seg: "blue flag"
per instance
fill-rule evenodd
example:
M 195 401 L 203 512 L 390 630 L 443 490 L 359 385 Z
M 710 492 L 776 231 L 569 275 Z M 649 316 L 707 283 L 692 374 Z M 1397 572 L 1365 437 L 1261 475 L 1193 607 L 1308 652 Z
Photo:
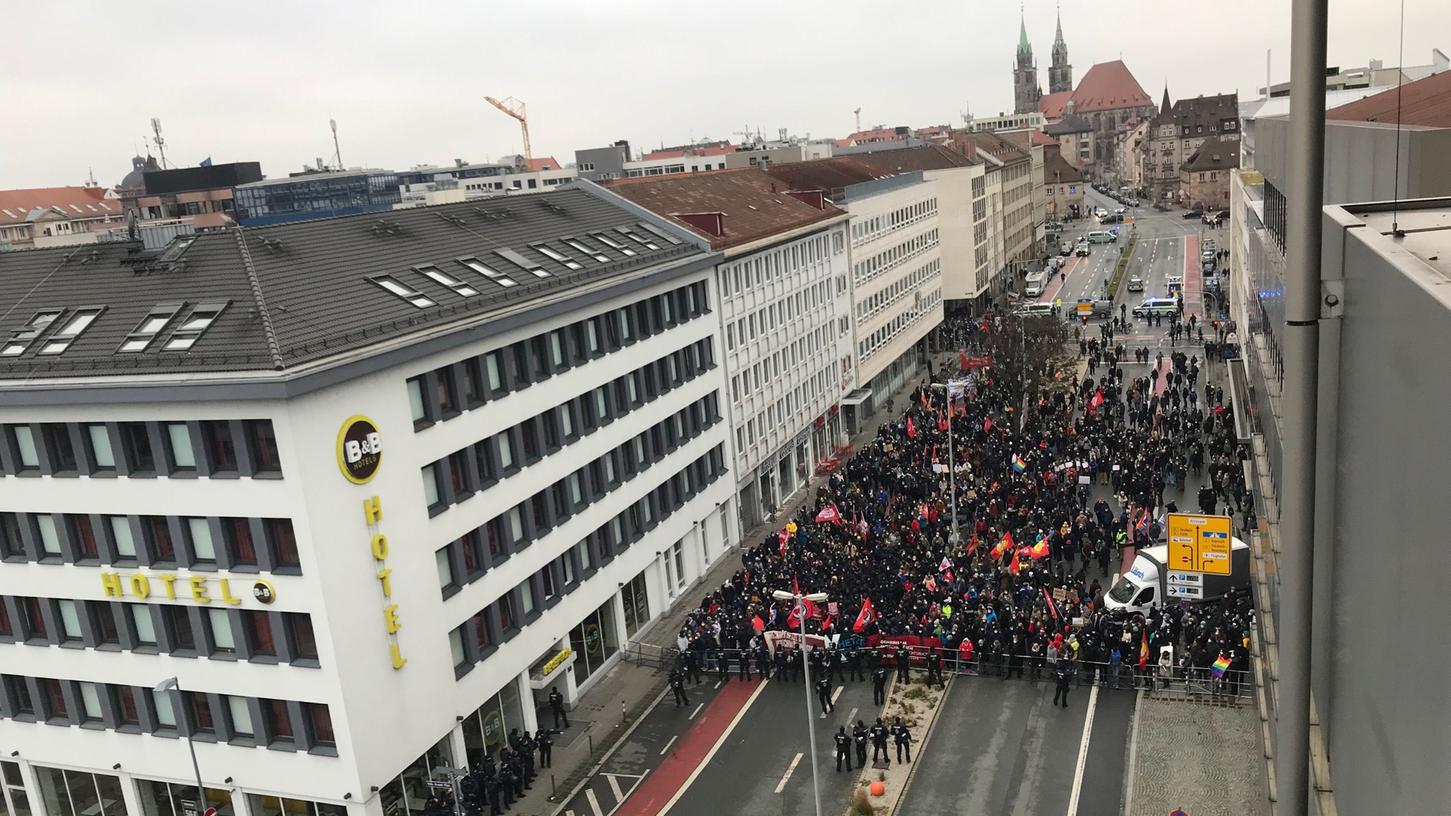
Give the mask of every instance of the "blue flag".
M 213 163 L 212 159 L 210 156 L 200 162 L 199 167 L 211 167 Z

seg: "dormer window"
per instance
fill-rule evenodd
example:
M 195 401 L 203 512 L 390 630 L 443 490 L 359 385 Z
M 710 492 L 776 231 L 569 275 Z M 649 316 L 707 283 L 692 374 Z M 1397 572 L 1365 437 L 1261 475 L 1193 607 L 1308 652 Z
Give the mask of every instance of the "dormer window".
M 63 311 L 59 309 L 39 311 L 28 321 L 22 329 L 15 331 L 7 342 L 0 346 L 0 357 L 14 357 L 19 356 L 28 350 L 41 333 L 60 317 Z
M 135 329 L 127 337 L 118 350 L 123 353 L 133 353 L 145 351 L 180 309 L 180 304 L 174 305 L 161 305 L 154 307 Z
M 181 324 L 174 329 L 170 337 L 164 344 L 163 351 L 189 350 L 212 325 L 224 309 L 225 304 L 202 304 L 194 308 Z
M 61 328 L 46 341 L 42 346 L 39 353 L 45 355 L 59 354 L 65 351 L 95 320 L 102 313 L 103 309 L 99 307 L 77 309 L 64 323 Z

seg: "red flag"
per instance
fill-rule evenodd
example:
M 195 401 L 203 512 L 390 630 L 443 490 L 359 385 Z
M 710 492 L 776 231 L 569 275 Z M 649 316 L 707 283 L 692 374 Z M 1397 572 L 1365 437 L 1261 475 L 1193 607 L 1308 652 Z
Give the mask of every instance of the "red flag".
M 840 514 L 834 503 L 828 505 L 819 512 L 815 517 L 815 521 L 819 523 L 832 523 L 839 524 L 841 520 Z
M 945 572 L 951 569 L 951 562 L 945 555 L 941 561 L 939 565 L 939 572 Z
M 908 416 L 906 427 L 906 432 L 909 439 L 915 439 L 916 433 L 916 429 L 912 419 Z
M 937 584 L 935 578 L 929 575 L 924 582 L 924 586 L 930 591 L 934 592 L 937 591 Z
M 991 419 L 992 418 L 988 417 L 984 419 L 983 427 L 983 431 L 987 432 L 991 430 L 993 424 Z
M 944 432 L 948 430 L 948 422 L 945 413 L 939 415 L 937 426 L 939 431 Z
M 1008 566 L 1008 572 L 1015 577 L 1018 575 L 1021 569 L 1017 553 L 1014 554 Z
M 1147 664 L 1149 651 L 1147 641 L 1147 633 L 1145 629 L 1141 636 L 1141 645 L 1139 654 L 1138 667 L 1140 670 L 1144 670 Z
M 1048 557 L 1050 553 L 1050 549 L 1045 539 L 1041 539 L 1028 549 L 1028 554 L 1034 560 L 1038 560 L 1042 558 Z
M 1090 401 L 1089 405 L 1092 410 L 1095 410 L 1103 405 L 1105 401 L 1102 389 L 1101 388 L 1096 390 Z
M 960 366 L 963 369 L 967 369 L 969 366 L 969 362 L 968 357 L 965 350 L 961 350 L 959 358 Z
M 1014 543 L 1010 532 L 1005 532 L 1000 542 L 995 546 L 991 552 L 994 558 L 1000 559 L 1009 549 L 1013 548 Z
M 966 552 L 969 556 L 973 554 L 979 545 L 979 539 L 975 531 L 970 534 L 967 544 Z
M 753 616 L 752 621 L 752 627 L 755 632 L 759 633 L 765 630 L 765 622 L 760 618 L 759 614 Z
M 871 601 L 869 597 L 865 598 L 860 612 L 853 626 L 853 631 L 859 634 L 864 632 L 866 628 L 874 623 L 877 616 Z
M 835 615 L 827 615 L 820 626 L 820 631 L 823 633 L 829 632 L 835 620 Z
M 778 552 L 781 557 L 785 557 L 788 550 L 788 543 L 790 536 L 787 530 L 783 529 L 778 533 L 778 539 L 779 543 Z
M 1055 621 L 1059 618 L 1059 613 L 1055 603 L 1046 587 L 1041 590 L 1051 615 Z

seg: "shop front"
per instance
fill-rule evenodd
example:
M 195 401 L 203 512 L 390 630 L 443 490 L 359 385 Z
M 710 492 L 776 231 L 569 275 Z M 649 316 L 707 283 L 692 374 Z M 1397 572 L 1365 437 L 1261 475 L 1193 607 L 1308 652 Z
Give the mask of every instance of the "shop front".
M 615 609 L 615 600 L 613 595 L 597 609 L 586 616 L 569 634 L 570 648 L 577 656 L 573 666 L 575 686 L 583 691 L 589 680 L 618 652 L 619 646 Z
M 488 700 L 475 711 L 464 718 L 461 725 L 467 755 L 471 768 L 479 763 L 484 756 L 494 757 L 501 747 L 507 746 L 507 736 L 511 729 L 528 730 L 520 695 L 518 678 L 512 678 L 499 692 Z

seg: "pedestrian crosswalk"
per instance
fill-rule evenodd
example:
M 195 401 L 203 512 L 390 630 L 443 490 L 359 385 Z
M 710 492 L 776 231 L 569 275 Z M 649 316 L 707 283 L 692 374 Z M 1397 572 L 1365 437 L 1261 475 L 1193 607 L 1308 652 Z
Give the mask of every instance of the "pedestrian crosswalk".
M 590 786 L 583 790 L 585 802 L 589 809 L 586 813 L 578 815 L 574 809 L 566 809 L 563 816 L 611 816 L 631 794 L 644 778 L 644 774 L 608 773 L 601 773 L 592 778 Z

